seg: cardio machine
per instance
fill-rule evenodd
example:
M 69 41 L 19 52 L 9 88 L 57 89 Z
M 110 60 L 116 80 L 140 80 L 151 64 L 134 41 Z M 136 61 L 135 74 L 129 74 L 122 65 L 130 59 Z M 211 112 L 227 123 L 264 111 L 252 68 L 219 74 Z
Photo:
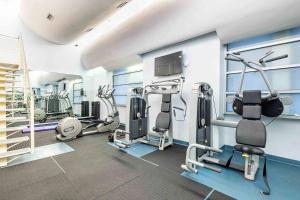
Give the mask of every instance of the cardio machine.
M 173 145 L 173 137 L 172 114 L 172 110 L 177 110 L 182 111 L 185 119 L 186 107 L 186 103 L 182 95 L 182 89 L 184 81 L 184 76 L 179 78 L 152 82 L 151 84 L 147 85 L 143 88 L 132 88 L 128 96 L 127 110 L 128 116 L 126 126 L 126 130 L 116 130 L 114 134 L 114 144 L 121 148 L 127 148 L 133 143 L 139 142 L 151 145 L 156 146 L 161 150 L 163 150 L 167 147 Z M 148 96 L 151 94 L 157 94 L 161 95 L 162 99 L 160 112 L 157 116 L 155 125 L 150 132 L 149 119 L 149 111 L 150 107 L 148 100 Z M 178 107 L 172 106 L 172 95 L 180 93 L 180 99 L 184 105 L 184 109 Z
M 42 123 L 45 122 L 50 119 L 61 119 L 68 116 L 73 117 L 74 115 L 72 105 L 69 98 L 68 93 L 67 91 L 62 91 L 59 93 L 53 93 L 45 97 L 45 107 L 44 109 L 36 108 L 34 114 L 34 119 Z
M 285 55 L 265 60 L 274 52 L 269 52 L 259 60 L 259 62 L 246 61 L 237 54 L 229 54 L 226 59 L 232 61 L 244 63 L 244 68 L 242 74 L 240 86 L 233 100 L 233 111 L 242 117 L 241 121 L 235 122 L 226 121 L 212 118 L 212 105 L 213 91 L 209 84 L 205 83 L 198 83 L 194 85 L 191 109 L 197 108 L 197 112 L 191 112 L 191 119 L 194 119 L 190 125 L 190 144 L 187 150 L 185 164 L 181 165 L 183 169 L 191 172 L 196 173 L 202 168 L 206 168 L 220 173 L 222 169 L 215 166 L 218 165 L 225 167 L 229 167 L 240 171 L 244 171 L 244 177 L 249 180 L 254 180 L 259 166 L 260 157 L 264 158 L 263 170 L 262 177 L 264 181 L 264 185 L 259 190 L 266 195 L 270 194 L 270 189 L 267 178 L 267 162 L 265 154 L 263 150 L 266 144 L 266 126 L 261 120 L 261 116 L 272 117 L 277 117 L 282 114 L 284 108 L 282 100 L 279 95 L 271 86 L 267 78 L 262 69 L 266 63 L 288 57 Z M 217 156 L 222 154 L 224 150 L 218 149 L 213 147 L 213 136 L 212 125 L 227 127 L 236 128 L 236 144 L 231 155 L 227 158 Z M 243 82 L 247 68 L 258 71 L 265 83 L 268 89 L 268 94 L 263 96 L 261 90 L 246 90 L 242 91 Z M 245 158 L 245 163 L 241 166 L 232 162 L 233 155 L 238 152 Z
M 93 121 L 85 127 L 83 128 L 82 124 L 79 119 L 72 117 L 68 117 L 61 120 L 58 125 L 56 129 L 57 133 L 56 139 L 60 141 L 68 141 L 84 136 L 98 133 L 113 132 L 118 128 L 120 123 L 119 119 L 119 115 L 114 97 L 114 91 L 109 85 L 99 86 L 98 92 L 98 96 L 102 102 L 104 102 L 107 108 L 108 116 L 104 121 L 96 120 Z M 85 131 L 92 127 L 96 127 L 96 130 L 90 131 Z M 109 105 L 110 107 L 112 109 L 109 109 Z

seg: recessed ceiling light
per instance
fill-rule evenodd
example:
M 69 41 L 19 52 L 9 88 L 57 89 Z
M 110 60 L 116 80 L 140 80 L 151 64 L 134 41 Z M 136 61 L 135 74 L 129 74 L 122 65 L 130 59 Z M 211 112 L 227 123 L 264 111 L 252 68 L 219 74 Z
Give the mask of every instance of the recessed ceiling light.
M 129 1 L 125 1 L 116 6 L 117 9 L 124 7 Z
M 47 17 L 48 20 L 51 21 L 55 18 L 54 17 L 50 12 Z

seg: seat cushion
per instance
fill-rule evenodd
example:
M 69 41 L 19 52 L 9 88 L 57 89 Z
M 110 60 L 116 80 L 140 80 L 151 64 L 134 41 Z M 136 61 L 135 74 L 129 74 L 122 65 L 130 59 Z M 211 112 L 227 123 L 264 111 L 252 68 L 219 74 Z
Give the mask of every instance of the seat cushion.
M 244 119 L 239 121 L 236 130 L 236 141 L 238 144 L 251 145 L 249 146 L 263 147 L 264 149 L 266 142 L 266 130 L 265 126 L 262 121 L 258 120 L 246 120 Z
M 156 127 L 153 127 L 153 131 L 157 132 L 161 132 L 162 133 L 167 131 L 168 129 Z
M 240 152 L 249 154 L 262 155 L 264 154 L 264 151 L 261 149 L 253 146 L 247 145 L 236 145 L 235 144 L 234 149 Z
M 171 116 L 170 113 L 160 112 L 157 117 L 156 120 L 156 122 L 155 127 L 165 129 L 169 129 L 171 120 Z

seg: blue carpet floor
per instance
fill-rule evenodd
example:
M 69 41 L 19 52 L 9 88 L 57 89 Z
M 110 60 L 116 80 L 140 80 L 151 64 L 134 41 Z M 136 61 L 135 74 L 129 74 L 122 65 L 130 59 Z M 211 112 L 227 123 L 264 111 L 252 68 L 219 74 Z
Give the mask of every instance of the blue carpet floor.
M 107 143 L 118 148 L 123 151 L 135 157 L 141 158 L 141 157 L 153 152 L 157 150 L 158 150 L 158 148 L 153 146 L 139 143 L 131 144 L 130 147 L 126 148 L 121 148 L 117 147 L 114 143 L 109 143 L 111 142 Z
M 268 179 L 271 191 L 271 195 L 264 195 L 259 192 L 258 185 L 262 183 L 262 179 L 260 179 L 262 171 L 262 168 L 255 177 L 257 177 L 255 182 L 249 181 L 244 178 L 243 173 L 232 169 L 222 168 L 222 173 L 217 173 L 204 168 L 200 168 L 198 174 L 196 174 L 189 172 L 183 172 L 182 175 L 197 182 L 204 184 L 234 198 L 244 200 L 264 199 L 267 200 L 271 199 L 274 200 L 281 200 L 285 199 L 294 200 L 300 200 L 300 167 L 272 160 L 268 160 L 267 165 Z M 233 161 L 238 162 L 244 161 L 239 156 L 235 156 Z M 263 165 L 263 162 L 260 162 L 261 166 Z

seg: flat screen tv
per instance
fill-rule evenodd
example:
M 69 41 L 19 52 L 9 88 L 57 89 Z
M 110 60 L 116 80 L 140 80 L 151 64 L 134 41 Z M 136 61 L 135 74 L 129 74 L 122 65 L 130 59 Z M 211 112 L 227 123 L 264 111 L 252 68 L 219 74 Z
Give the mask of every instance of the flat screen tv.
M 183 61 L 182 51 L 178 52 L 176 52 L 171 54 L 155 58 L 155 76 L 167 76 L 171 75 L 178 74 L 182 73 Z

